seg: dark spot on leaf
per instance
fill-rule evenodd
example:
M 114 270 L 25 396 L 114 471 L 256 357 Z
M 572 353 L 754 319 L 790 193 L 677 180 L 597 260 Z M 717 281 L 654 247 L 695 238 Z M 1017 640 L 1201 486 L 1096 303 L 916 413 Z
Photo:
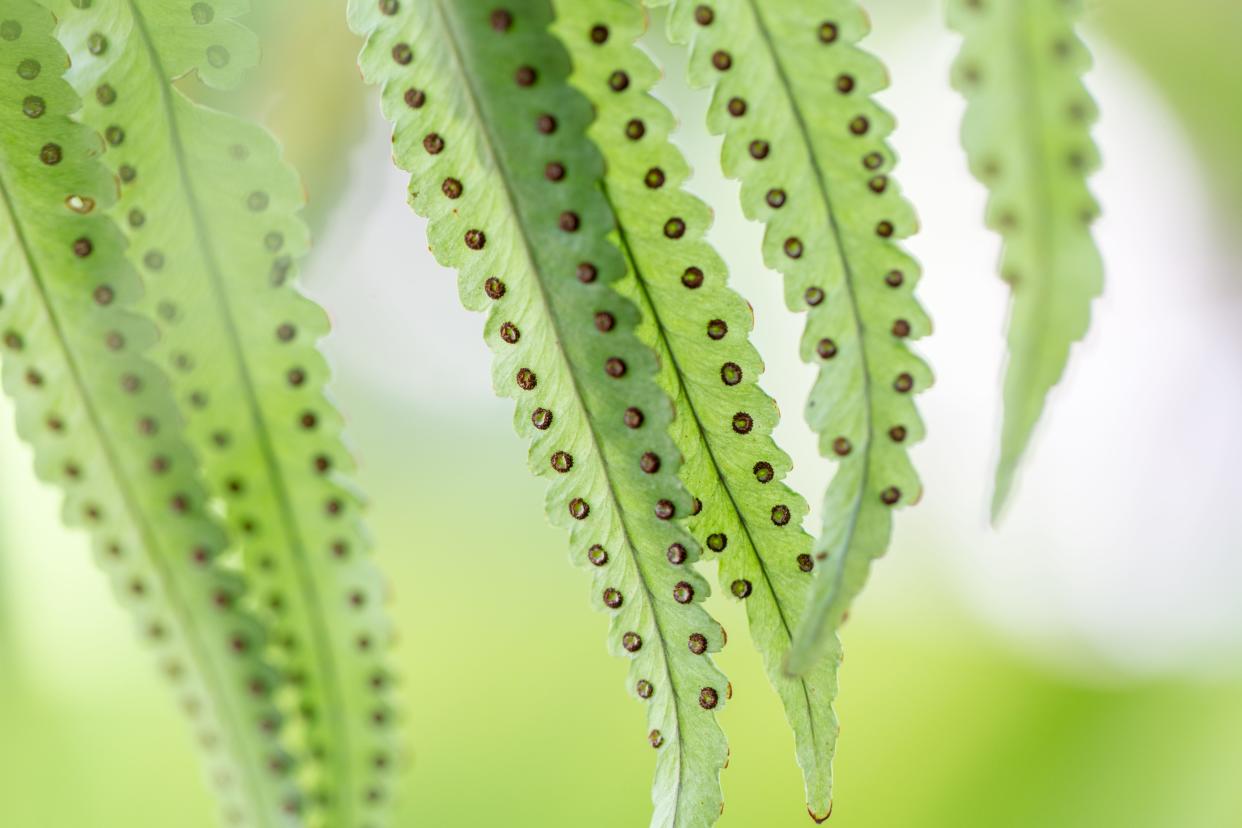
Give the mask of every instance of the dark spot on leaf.
M 753 468 L 753 474 L 759 483 L 764 484 L 771 482 L 775 476 L 774 468 L 771 464 L 765 461 L 758 461 Z
M 587 553 L 587 557 L 590 563 L 597 567 L 604 566 L 609 560 L 607 552 L 602 545 L 597 544 L 590 547 Z

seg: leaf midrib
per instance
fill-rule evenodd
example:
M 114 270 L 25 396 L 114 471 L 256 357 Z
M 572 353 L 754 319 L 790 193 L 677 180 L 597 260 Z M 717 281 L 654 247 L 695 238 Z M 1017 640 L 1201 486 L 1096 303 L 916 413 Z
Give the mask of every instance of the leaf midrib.
M 338 761 L 332 765 L 340 774 L 334 781 L 348 794 L 335 797 L 333 807 L 349 825 L 353 812 L 353 790 L 350 784 L 353 754 L 350 748 L 350 734 L 343 717 L 344 706 L 338 667 L 333 653 L 322 599 L 308 560 L 304 541 L 292 506 L 288 489 L 242 348 L 220 267 L 209 239 L 211 234 L 189 171 L 187 156 L 176 111 L 171 80 L 155 45 L 144 16 L 136 0 L 127 0 L 154 70 L 180 180 L 200 251 L 206 265 L 218 311 L 223 321 L 231 354 L 240 376 L 245 401 L 276 498 L 287 536 L 291 542 L 290 554 L 303 596 L 310 607 L 306 614 L 315 633 L 311 643 L 321 675 L 320 686 L 326 697 L 325 705 L 336 739 Z
M 666 334 L 666 328 L 657 305 L 651 298 L 642 269 L 637 262 L 623 222 L 618 214 L 617 228 L 622 247 L 634 270 L 636 284 L 643 295 L 656 322 L 657 334 L 662 343 L 677 376 L 677 380 L 685 395 L 686 405 L 710 462 L 745 535 L 750 554 L 760 569 L 790 646 L 793 641 L 793 633 L 778 595 L 770 577 L 767 565 L 759 554 L 749 519 L 745 517 L 738 503 L 728 476 L 724 474 L 688 386 L 683 380 L 684 373 L 679 359 Z M 807 682 L 803 676 L 796 679 L 806 704 L 812 744 L 817 746 L 815 725 Z M 601 185 L 606 197 L 612 201 L 607 183 Z
M 866 433 L 866 445 L 863 451 L 863 470 L 854 504 L 848 519 L 848 529 L 844 546 L 832 562 L 834 576 L 828 602 L 824 606 L 828 611 L 834 606 L 843 589 L 843 574 L 849 551 L 852 546 L 871 472 L 871 454 L 874 438 L 874 423 L 871 384 L 871 366 L 866 354 L 865 329 L 857 299 L 853 267 L 846 253 L 846 240 L 837 220 L 827 180 L 819 160 L 812 134 L 797 102 L 793 87 L 765 21 L 755 0 L 745 0 L 756 21 L 756 26 L 767 47 L 798 129 L 803 139 L 816 182 L 825 206 L 837 252 L 845 278 L 859 351 L 859 355 L 864 367 L 862 378 Z M 825 618 L 814 619 L 816 629 L 822 630 L 827 622 L 835 629 L 837 622 Z M 832 518 L 826 515 L 825 522 Z
M 600 438 L 591 417 L 586 414 L 585 399 L 577 376 L 558 336 L 556 340 L 595 451 L 605 471 L 604 476 L 610 498 L 625 536 L 625 543 L 649 603 L 661 643 L 661 658 L 673 703 L 672 709 L 677 720 L 677 745 L 678 781 L 674 793 L 677 816 L 681 813 L 681 789 L 683 785 L 685 742 L 681 708 L 676 693 L 669 656 L 670 646 L 659 618 L 658 605 L 633 542 L 610 473 L 608 460 L 601 446 Z M 508 169 L 496 148 L 499 143 L 487 119 L 482 116 L 482 97 L 469 71 L 460 46 L 461 35 L 453 29 L 452 16 L 443 8 L 443 0 L 430 0 L 433 7 L 442 17 L 448 36 L 447 41 L 464 82 L 469 104 L 487 140 L 487 150 L 500 174 L 504 191 L 527 253 L 527 258 L 550 320 L 557 320 L 551 300 L 540 278 L 541 271 L 534 263 L 534 247 L 525 219 L 509 180 Z
M 1016 80 L 1023 103 L 1020 116 L 1025 125 L 1022 133 L 1029 138 L 1029 142 L 1019 139 L 1019 144 L 1028 145 L 1026 156 L 1027 171 L 1037 204 L 1046 205 L 1047 210 L 1035 209 L 1031 218 L 1034 227 L 1035 247 L 1043 264 L 1042 271 L 1048 272 L 1055 257 L 1049 252 L 1055 246 L 1046 213 L 1052 209 L 1053 201 L 1044 170 L 1047 157 L 1040 90 L 1043 85 L 1038 79 L 1043 73 L 1043 64 L 1035 59 L 1035 52 L 1030 41 L 1032 27 L 1029 23 L 1027 3 L 1023 2 L 1014 5 L 1010 33 L 1015 45 L 1013 76 Z M 1036 329 L 1044 330 L 1050 304 L 1046 299 L 1046 292 L 1051 283 L 1050 279 L 1041 280 L 1027 275 L 1023 281 L 1032 285 L 1041 296 L 1037 303 L 1039 322 Z M 1039 350 L 1040 338 L 1028 338 L 1026 347 L 1022 349 L 1024 364 L 1030 364 L 1034 355 Z M 1021 72 L 1023 66 L 1029 67 L 1029 73 Z M 1029 74 L 1029 82 L 1023 82 Z

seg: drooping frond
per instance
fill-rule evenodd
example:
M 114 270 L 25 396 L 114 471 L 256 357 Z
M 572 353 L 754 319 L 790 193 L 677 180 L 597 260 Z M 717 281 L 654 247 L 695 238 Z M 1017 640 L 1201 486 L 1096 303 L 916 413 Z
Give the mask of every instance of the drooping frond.
M 30 0 L 0 0 L 0 213 L 0 325 L 4 387 L 16 402 L 19 433 L 34 447 L 37 475 L 65 491 L 64 520 L 90 531 L 98 559 L 158 657 L 194 724 L 228 817 L 266 828 L 294 824 L 298 801 L 289 761 L 278 744 L 280 721 L 272 696 L 279 679 L 264 659 L 264 631 L 243 608 L 244 583 L 219 564 L 227 540 L 213 518 L 165 376 L 144 356 L 157 337 L 153 325 L 132 311 L 142 287 L 125 257 L 123 237 L 104 211 L 115 198 L 115 182 L 96 157 L 101 148 L 93 132 L 68 118 L 80 101 L 61 76 L 68 61 L 52 34 L 53 17 Z
M 255 584 L 259 609 L 272 625 L 276 659 L 290 685 L 284 699 L 299 725 L 289 736 L 309 767 L 310 823 L 346 827 L 381 824 L 387 799 L 387 778 L 396 750 L 386 653 L 391 635 L 383 615 L 383 588 L 369 561 L 358 499 L 345 477 L 353 464 L 341 441 L 341 418 L 324 396 L 329 369 L 314 344 L 329 328 L 324 313 L 291 285 L 309 240 L 300 216 L 302 192 L 295 172 L 282 161 L 275 139 L 257 125 L 193 104 L 170 81 L 193 71 L 214 87 L 236 81 L 258 54 L 254 38 L 233 20 L 247 9 L 245 0 L 170 3 L 159 0 L 60 1 L 60 35 L 74 59 L 70 78 L 86 102 L 82 117 L 107 141 L 105 160 L 120 180 L 121 197 L 113 212 L 130 237 L 130 257 L 149 285 L 142 307 L 161 329 L 153 355 L 167 369 L 210 486 L 242 548 L 246 572 Z
M 915 231 L 916 217 L 889 174 L 896 158 L 885 142 L 894 120 L 870 98 L 888 83 L 883 65 L 856 45 L 867 32 L 866 16 L 853 0 L 646 0 L 651 6 L 670 5 L 669 28 L 674 41 L 691 44 L 689 76 L 693 84 L 714 86 L 708 126 L 725 136 L 723 166 L 726 174 L 742 180 L 742 205 L 747 217 L 765 222 L 764 261 L 785 275 L 787 304 L 808 317 L 800 354 L 820 368 L 806 411 L 823 453 L 839 462 L 824 502 L 825 530 L 815 546 L 819 566 L 808 608 L 786 666 L 793 674 L 803 674 L 835 646 L 833 635 L 865 582 L 872 560 L 885 553 L 891 533 L 891 509 L 918 500 L 922 489 L 906 450 L 924 434 L 912 397 L 932 384 L 931 373 L 905 343 L 929 332 L 930 323 L 911 293 L 920 275 L 916 263 L 895 243 Z
M 992 510 L 996 521 L 1010 491 L 1023 454 L 1045 406 L 1046 397 L 1065 371 L 1071 346 L 1087 333 L 1092 300 L 1103 291 L 1103 264 L 1089 228 L 1100 212 L 1087 186 L 1087 175 L 1099 166 L 1099 155 L 1089 133 L 1098 112 L 1081 79 L 1090 66 L 1090 55 L 1075 31 L 1081 0 L 949 0 L 950 24 L 966 37 L 953 71 L 953 83 L 969 101 L 961 136 L 973 174 L 991 190 L 986 221 L 1005 241 L 999 270 L 1012 291 L 1008 363 L 1004 387 L 1005 414 Z
M 610 648 L 631 658 L 630 689 L 649 706 L 650 742 L 657 752 L 653 826 L 705 826 L 717 820 L 722 805 L 718 776 L 728 752 L 713 711 L 725 702 L 727 683 L 707 655 L 723 646 L 723 631 L 700 607 L 709 587 L 692 569 L 699 549 L 677 520 L 691 511 L 691 500 L 678 481 L 679 455 L 668 433 L 673 407 L 656 382 L 656 356 L 634 335 L 640 314 L 613 286 L 625 273 L 625 262 L 608 238 L 615 221 L 599 189 L 602 171 L 598 153 L 585 134 L 591 107 L 566 84 L 570 61 L 546 29 L 552 14 L 547 0 L 513 0 L 502 7 L 488 0 L 356 0 L 350 4 L 351 26 L 368 39 L 360 60 L 366 79 L 381 86 L 383 111 L 394 124 L 395 161 L 412 174 L 411 205 L 429 220 L 430 245 L 441 264 L 459 269 L 461 294 L 467 307 L 487 312 L 486 338 L 495 354 L 493 377 L 497 392 L 516 399 L 516 429 L 531 440 L 530 464 L 535 473 L 551 479 L 547 509 L 554 523 L 570 528 L 572 559 L 592 572 L 594 604 L 612 612 Z
M 754 317 L 745 300 L 727 286 L 727 266 L 703 237 L 712 219 L 709 208 L 682 188 L 690 168 L 668 137 L 675 123 L 672 114 L 649 94 L 660 71 L 635 44 L 646 24 L 640 0 L 556 0 L 556 31 L 569 48 L 575 69 L 572 80 L 594 105 L 598 117 L 590 130 L 606 161 L 605 191 L 616 215 L 622 248 L 630 263 L 630 272 L 617 286 L 645 312 L 637 334 L 661 356 L 660 383 L 677 405 L 673 436 L 685 459 L 681 476 L 701 510 L 688 522 L 696 540 L 718 559 L 721 586 L 746 605 L 753 637 L 794 732 L 799 763 L 804 772 L 809 811 L 822 820 L 831 810 L 831 765 L 838 727 L 832 709 L 839 655 L 817 662 L 802 678 L 789 678 L 782 668 L 810 590 L 814 565 L 811 537 L 800 528 L 808 510 L 805 501 L 781 481 L 792 463 L 771 438 L 778 416 L 776 406 L 757 384 L 763 363 L 748 338 Z

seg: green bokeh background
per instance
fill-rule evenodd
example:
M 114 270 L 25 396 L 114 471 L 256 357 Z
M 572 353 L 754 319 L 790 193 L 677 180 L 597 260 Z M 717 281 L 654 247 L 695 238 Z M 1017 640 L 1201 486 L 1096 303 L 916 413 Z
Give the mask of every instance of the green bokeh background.
M 542 488 L 530 480 L 504 403 L 458 413 L 410 403 L 408 397 L 344 376 L 336 389 L 363 464 L 360 480 L 369 496 L 378 557 L 392 585 L 410 750 L 397 826 L 638 826 L 646 824 L 652 758 L 639 705 L 626 702 L 623 664 L 604 653 L 605 619 L 588 611 L 584 582 L 567 563 L 564 539 L 542 520 Z M 907 556 L 888 560 L 848 626 L 839 713 L 844 724 L 837 766 L 836 828 L 906 826 L 1209 828 L 1242 825 L 1242 685 L 1225 680 L 1076 680 L 1013 651 L 961 605 L 960 593 L 922 558 Z M 5 473 L 0 534 L 0 827 L 208 828 L 215 811 L 200 779 L 187 727 L 89 562 L 82 539 L 55 528 L 56 499 L 24 473 Z M 1088 34 L 1146 69 L 1197 150 L 1222 216 L 1242 216 L 1242 60 L 1242 5 L 1226 0 L 1188 0 L 1176 8 L 1144 0 L 1093 3 Z M 357 45 L 339 21 L 340 4 L 326 0 L 272 1 L 255 18 L 268 33 L 267 60 L 244 104 L 279 132 L 306 176 L 313 224 L 346 219 L 327 209 L 348 177 L 344 159 L 374 101 L 362 91 L 351 62 Z M 737 692 L 722 716 L 733 758 L 725 774 L 725 826 L 808 826 L 790 737 L 736 606 L 714 598 L 710 607 L 731 634 L 720 661 Z M 937 27 L 938 15 L 929 2 L 889 0 L 875 3 L 878 19 Z M 29 455 L 7 434 L 0 442 L 4 465 L 29 467 Z

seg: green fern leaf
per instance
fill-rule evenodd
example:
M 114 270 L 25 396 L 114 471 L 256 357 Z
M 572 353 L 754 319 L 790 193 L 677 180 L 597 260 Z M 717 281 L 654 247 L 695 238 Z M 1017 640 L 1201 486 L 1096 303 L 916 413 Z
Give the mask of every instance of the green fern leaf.
M 819 662 L 801 678 L 786 677 L 782 667 L 812 584 L 812 538 L 800 528 L 808 510 L 805 501 L 781 481 L 792 463 L 771 438 L 778 416 L 776 406 L 757 384 L 763 363 L 748 339 L 753 314 L 743 298 L 727 286 L 727 266 L 702 236 L 712 220 L 709 208 L 681 188 L 689 174 L 687 162 L 668 139 L 675 123 L 672 114 L 649 94 L 660 71 L 634 43 L 646 26 L 640 0 L 557 0 L 556 30 L 569 49 L 576 70 L 572 80 L 594 105 L 598 116 L 590 132 L 606 157 L 605 191 L 617 217 L 623 250 L 630 260 L 630 273 L 617 287 L 645 312 L 638 335 L 661 356 L 661 385 L 678 405 L 672 434 L 685 459 L 681 476 L 690 492 L 698 496 L 701 511 L 688 522 L 697 542 L 717 554 L 721 584 L 734 598 L 745 601 L 753 637 L 794 732 L 811 814 L 822 821 L 831 811 L 831 763 L 838 725 L 832 710 L 839 654 Z M 671 221 L 682 221 L 686 230 L 671 237 L 667 230 Z M 744 434 L 734 426 L 739 411 L 749 419 Z M 635 141 L 629 125 L 636 121 L 643 125 L 643 135 Z
M 213 87 L 233 84 L 258 55 L 254 37 L 232 20 L 246 10 L 246 0 L 174 3 L 157 0 L 95 0 L 91 3 L 61 1 L 59 34 L 74 59 L 70 78 L 86 101 L 82 119 L 102 133 L 109 147 L 104 159 L 121 180 L 121 198 L 114 211 L 131 239 L 130 257 L 150 285 L 142 309 L 159 324 L 161 337 L 152 354 L 169 369 L 191 442 L 202 459 L 212 495 L 222 503 L 277 645 L 276 659 L 289 682 L 288 710 L 301 724 L 289 737 L 308 767 L 313 823 L 344 827 L 382 822 L 387 798 L 386 778 L 396 750 L 386 656 L 390 635 L 382 612 L 383 588 L 367 557 L 359 500 L 345 479 L 353 464 L 341 441 L 341 418 L 322 394 L 330 372 L 314 343 L 329 329 L 324 312 L 291 287 L 297 263 L 308 248 L 299 181 L 270 135 L 254 124 L 193 104 L 170 81 L 193 71 Z
M 922 488 L 906 451 L 924 432 L 911 396 L 931 385 L 931 372 L 906 347 L 906 340 L 927 334 L 931 324 L 911 293 L 919 274 L 917 264 L 894 243 L 915 231 L 916 217 L 889 175 L 895 159 L 885 142 L 894 120 L 869 97 L 887 84 L 885 67 L 855 45 L 868 31 L 865 15 L 853 0 L 646 0 L 651 6 L 670 5 L 669 30 L 674 41 L 691 44 L 689 76 L 693 84 L 715 86 L 708 126 L 725 136 L 723 166 L 727 175 L 742 179 L 742 205 L 748 217 L 767 223 L 763 250 L 766 263 L 785 274 L 787 304 L 809 315 L 800 354 L 820 370 L 807 407 L 808 421 L 820 436 L 820 450 L 840 463 L 824 500 L 825 529 L 815 548 L 820 565 L 805 616 L 785 667 L 793 674 L 803 674 L 835 646 L 833 635 L 866 580 L 871 562 L 885 552 L 890 538 L 893 506 L 918 501 Z
M 973 174 L 991 190 L 986 221 L 1005 241 L 999 270 L 1012 290 L 1008 364 L 1004 389 L 1005 416 L 992 508 L 994 522 L 1004 507 L 1024 452 L 1044 408 L 1047 395 L 1065 371 L 1071 346 L 1087 333 L 1092 300 L 1103 291 L 1103 264 L 1089 229 L 1100 211 L 1086 184 L 1087 175 L 1099 165 L 1098 153 L 1089 133 L 1097 111 L 1081 80 L 1092 60 L 1074 30 L 1082 4 L 1076 0 L 1000 0 L 984 4 L 973 0 L 950 0 L 949 23 L 966 37 L 953 71 L 953 83 L 969 101 L 961 132 Z
M 516 399 L 516 428 L 532 440 L 530 463 L 535 473 L 551 479 L 547 511 L 556 524 L 570 528 L 572 560 L 593 572 L 594 604 L 612 610 L 611 648 L 631 658 L 630 689 L 649 706 L 650 741 L 657 752 L 653 826 L 704 826 L 716 821 L 722 804 L 718 777 L 728 751 L 712 711 L 726 699 L 726 682 L 707 654 L 723 646 L 723 631 L 700 607 L 709 587 L 691 568 L 699 549 L 675 518 L 689 514 L 692 502 L 677 480 L 678 455 L 668 433 L 673 408 L 655 382 L 656 359 L 636 338 L 637 310 L 611 288 L 625 273 L 625 262 L 606 238 L 615 222 L 598 188 L 602 170 L 599 155 L 585 135 L 591 107 L 567 86 L 568 58 L 546 30 L 552 14 L 547 0 L 513 0 L 502 8 L 481 0 L 356 0 L 350 4 L 351 26 L 368 39 L 360 60 L 366 79 L 382 86 L 383 111 L 394 124 L 395 161 L 412 173 L 411 205 L 429 220 L 430 246 L 442 264 L 459 269 L 461 294 L 467 307 L 488 312 L 486 338 L 495 353 L 494 382 L 499 393 Z
M 260 826 L 291 825 L 298 802 L 289 761 L 278 744 L 279 718 L 272 696 L 278 677 L 263 659 L 264 631 L 241 607 L 245 584 L 221 565 L 227 539 L 213 518 L 166 379 L 144 355 L 157 336 L 152 324 L 132 312 L 142 287 L 125 258 L 123 237 L 103 211 L 115 197 L 115 183 L 98 159 L 98 137 L 68 117 L 80 101 L 60 75 L 68 61 L 52 34 L 53 17 L 30 0 L 0 0 L 0 173 L 0 337 L 3 343 L 3 384 L 17 404 L 19 433 L 34 447 L 38 476 L 65 491 L 64 520 L 90 530 L 98 559 L 154 649 L 195 724 L 229 818 Z

